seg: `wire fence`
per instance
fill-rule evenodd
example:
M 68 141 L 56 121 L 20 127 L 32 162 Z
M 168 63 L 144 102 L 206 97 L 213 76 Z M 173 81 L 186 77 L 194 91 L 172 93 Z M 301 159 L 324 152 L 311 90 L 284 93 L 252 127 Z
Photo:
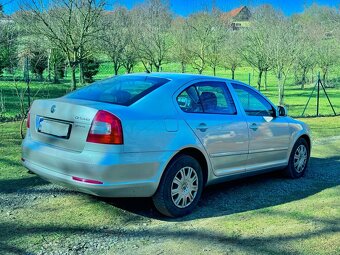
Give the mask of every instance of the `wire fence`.
M 36 99 L 43 99 L 60 97 L 71 91 L 70 80 L 70 69 L 66 69 L 62 78 L 59 78 L 56 84 L 52 76 L 46 70 L 41 77 L 31 72 L 27 72 L 28 68 L 23 67 L 5 71 L 0 77 L 0 122 L 20 120 L 24 117 L 30 104 Z M 332 115 L 340 112 L 340 69 L 334 67 L 328 73 L 326 87 L 330 101 L 326 102 L 323 91 L 317 94 L 311 94 L 317 80 L 315 73 L 308 75 L 308 83 L 303 91 L 295 78 L 292 74 L 287 81 L 288 87 L 286 97 L 286 106 L 290 115 L 295 117 L 314 116 L 325 116 Z M 245 67 L 237 69 L 235 79 L 251 85 L 257 88 L 257 72 L 251 68 Z M 113 76 L 114 70 L 112 63 L 106 61 L 102 61 L 93 80 L 99 80 Z M 268 75 L 267 90 L 261 91 L 267 96 L 274 101 L 277 96 L 276 78 L 271 73 Z M 181 68 L 180 64 L 170 63 L 162 67 L 162 72 L 181 72 Z M 217 71 L 217 76 L 231 78 L 232 75 L 230 71 L 220 67 Z M 138 64 L 133 68 L 133 72 L 144 72 L 144 68 L 142 64 Z M 76 72 L 78 88 L 86 84 L 79 84 L 79 70 Z M 189 65 L 186 71 L 190 73 L 196 73 Z M 203 74 L 212 75 L 212 70 L 207 69 Z M 119 75 L 127 72 L 121 67 Z M 303 111 L 308 100 L 309 104 L 303 113 Z M 329 107 L 334 106 L 334 113 Z M 262 79 L 262 88 L 265 81 Z M 317 102 L 319 102 L 317 110 Z

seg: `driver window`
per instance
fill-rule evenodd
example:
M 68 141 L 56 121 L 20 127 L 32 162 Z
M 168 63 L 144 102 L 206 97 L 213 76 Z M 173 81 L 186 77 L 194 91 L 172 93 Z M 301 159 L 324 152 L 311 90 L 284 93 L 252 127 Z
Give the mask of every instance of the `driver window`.
M 243 85 L 236 84 L 232 84 L 233 87 L 238 96 L 239 99 L 245 111 L 248 116 L 273 116 L 274 112 L 273 108 L 269 102 L 259 94 L 250 88 L 247 87 Z

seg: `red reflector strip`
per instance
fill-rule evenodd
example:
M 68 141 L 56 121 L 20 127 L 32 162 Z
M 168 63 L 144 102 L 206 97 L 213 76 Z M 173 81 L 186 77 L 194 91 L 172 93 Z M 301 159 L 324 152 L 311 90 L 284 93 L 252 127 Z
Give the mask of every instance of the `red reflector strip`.
M 72 179 L 76 181 L 87 183 L 94 184 L 103 184 L 103 182 L 95 180 L 80 178 L 81 177 L 72 176 Z

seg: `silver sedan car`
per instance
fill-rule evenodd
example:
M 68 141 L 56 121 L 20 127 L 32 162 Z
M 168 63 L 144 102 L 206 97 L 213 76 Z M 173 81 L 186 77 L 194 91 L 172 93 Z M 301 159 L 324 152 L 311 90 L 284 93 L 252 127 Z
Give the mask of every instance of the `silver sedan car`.
M 237 81 L 200 75 L 161 73 L 124 75 L 100 81 L 56 99 L 36 100 L 31 107 L 27 125 L 27 133 L 22 145 L 22 160 L 25 167 L 47 180 L 92 195 L 107 197 L 152 197 L 155 206 L 160 213 L 172 217 L 178 217 L 190 213 L 197 204 L 204 187 L 215 183 L 274 170 L 283 170 L 290 178 L 298 178 L 304 175 L 307 167 L 311 148 L 310 132 L 307 125 L 287 116 L 285 108 L 275 106 L 262 94 L 250 86 Z

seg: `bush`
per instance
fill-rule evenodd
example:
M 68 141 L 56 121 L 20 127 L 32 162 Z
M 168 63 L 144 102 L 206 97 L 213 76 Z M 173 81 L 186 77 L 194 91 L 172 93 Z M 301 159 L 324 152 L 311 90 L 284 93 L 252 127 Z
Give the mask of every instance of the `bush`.
M 99 71 L 99 67 L 100 65 L 98 61 L 94 59 L 87 59 L 82 62 L 83 71 L 83 75 L 85 82 L 89 83 L 92 82 L 93 82 L 93 78 Z
M 30 65 L 31 72 L 35 74 L 37 76 L 39 80 L 43 80 L 43 73 L 46 68 L 47 68 L 48 62 L 47 56 L 46 56 L 45 52 L 42 52 L 37 51 L 33 52 L 33 57 L 31 58 Z

